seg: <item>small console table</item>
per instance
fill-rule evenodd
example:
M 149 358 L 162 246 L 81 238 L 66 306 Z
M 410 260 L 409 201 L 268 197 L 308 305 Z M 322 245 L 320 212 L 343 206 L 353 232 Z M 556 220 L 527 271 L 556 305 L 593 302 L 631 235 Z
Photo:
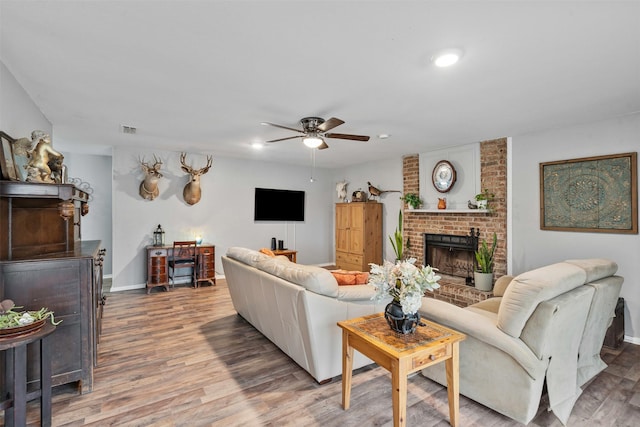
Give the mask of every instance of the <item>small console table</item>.
M 147 280 L 146 285 L 147 293 L 149 293 L 153 287 L 161 286 L 168 290 L 169 288 L 168 265 L 169 258 L 172 256 L 173 246 L 146 246 L 147 266 Z M 197 246 L 196 255 L 196 288 L 199 282 L 205 281 L 214 285 L 216 284 L 215 271 L 215 246 L 210 244 L 201 244 Z
M 6 351 L 5 370 L 6 383 L 4 396 L 8 396 L 7 400 L 0 402 L 0 408 L 5 410 L 5 426 L 26 426 L 26 402 L 40 397 L 41 426 L 51 426 L 51 389 L 52 385 L 51 350 L 50 336 L 57 328 L 47 320 L 43 327 L 37 331 L 13 337 L 0 338 L 0 351 Z M 27 345 L 39 341 L 40 355 L 40 389 L 27 394 Z

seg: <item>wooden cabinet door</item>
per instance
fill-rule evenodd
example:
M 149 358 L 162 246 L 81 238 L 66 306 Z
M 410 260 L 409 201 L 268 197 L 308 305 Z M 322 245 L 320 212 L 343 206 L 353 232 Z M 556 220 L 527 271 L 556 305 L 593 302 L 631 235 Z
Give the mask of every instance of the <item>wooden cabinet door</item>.
M 364 224 L 365 220 L 364 215 L 365 211 L 364 208 L 364 204 L 359 203 L 349 205 L 349 247 L 348 251 L 353 254 L 362 254 L 364 250 Z
M 349 204 L 336 204 L 336 251 L 347 252 L 349 251 L 349 226 L 350 208 Z

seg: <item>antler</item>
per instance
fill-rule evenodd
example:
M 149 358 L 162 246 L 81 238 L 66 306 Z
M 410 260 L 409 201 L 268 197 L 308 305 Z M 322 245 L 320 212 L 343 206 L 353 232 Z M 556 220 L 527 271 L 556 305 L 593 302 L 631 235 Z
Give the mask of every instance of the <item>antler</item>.
M 188 173 L 192 175 L 199 175 L 206 174 L 210 168 L 212 164 L 213 156 L 207 156 L 207 165 L 200 169 L 196 170 L 190 165 L 186 165 L 186 153 L 181 153 L 180 158 L 181 165 L 183 170 Z
M 180 155 L 180 159 L 181 165 L 183 170 L 188 173 L 191 174 L 193 173 L 193 169 L 192 166 L 186 164 L 186 153 L 181 153 Z
M 207 159 L 207 164 L 204 168 L 200 169 L 199 173 L 202 174 L 206 174 L 212 165 L 213 156 L 211 155 L 210 157 L 208 154 Z
M 138 161 L 143 168 L 146 172 L 153 170 L 157 172 L 160 168 L 163 163 L 162 162 L 162 161 L 157 158 L 155 154 L 154 155 L 154 165 L 150 167 L 149 163 L 144 160 L 144 157 L 140 158 L 140 156 L 138 156 Z
M 162 161 L 157 158 L 155 154 L 154 155 L 154 162 L 153 169 L 157 171 L 158 171 L 163 163 L 162 162 Z

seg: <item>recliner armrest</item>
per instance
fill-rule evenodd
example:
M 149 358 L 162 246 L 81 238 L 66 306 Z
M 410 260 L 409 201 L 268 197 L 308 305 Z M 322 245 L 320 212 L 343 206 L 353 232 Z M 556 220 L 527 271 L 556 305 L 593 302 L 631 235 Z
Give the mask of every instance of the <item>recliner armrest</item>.
M 512 337 L 501 331 L 491 319 L 473 311 L 464 309 L 449 303 L 431 298 L 423 297 L 423 304 L 419 311 L 421 317 L 438 323 L 444 326 L 449 327 L 499 349 L 514 358 L 527 372 L 533 378 L 537 378 L 545 372 L 541 367 L 540 361 L 526 344 L 519 339 Z

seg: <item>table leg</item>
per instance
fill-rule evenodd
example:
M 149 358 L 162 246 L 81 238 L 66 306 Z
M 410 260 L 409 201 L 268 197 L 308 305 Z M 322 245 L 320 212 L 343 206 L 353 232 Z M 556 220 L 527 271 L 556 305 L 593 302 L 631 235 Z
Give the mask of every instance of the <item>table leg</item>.
M 26 345 L 20 345 L 9 351 L 13 370 L 12 407 L 8 408 L 5 413 L 5 417 L 6 425 L 11 425 L 22 426 L 26 425 L 26 391 L 27 371 L 26 367 L 27 361 L 27 352 Z
M 44 337 L 41 341 L 40 346 L 40 396 L 41 418 L 41 427 L 50 427 L 52 424 L 52 418 L 51 395 L 52 397 L 51 384 L 52 373 L 51 364 L 51 343 L 50 341 L 51 335 Z
M 394 423 L 394 427 L 402 427 L 406 425 L 407 399 L 407 390 L 408 382 L 407 378 L 408 374 L 401 360 L 393 360 L 391 364 L 392 386 L 393 415 Z
M 343 330 L 343 342 L 342 377 L 342 400 L 343 410 L 349 410 L 353 362 L 354 350 L 349 344 L 349 333 L 345 330 Z
M 450 426 L 455 427 L 458 425 L 459 415 L 459 342 L 452 343 L 452 356 L 445 361 L 448 395 L 450 418 Z

